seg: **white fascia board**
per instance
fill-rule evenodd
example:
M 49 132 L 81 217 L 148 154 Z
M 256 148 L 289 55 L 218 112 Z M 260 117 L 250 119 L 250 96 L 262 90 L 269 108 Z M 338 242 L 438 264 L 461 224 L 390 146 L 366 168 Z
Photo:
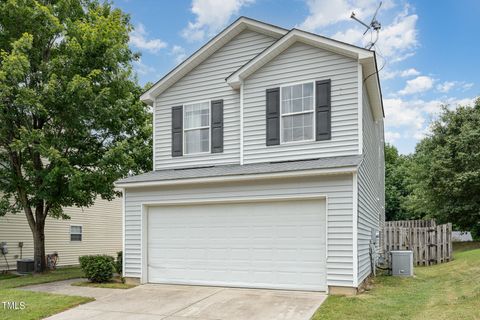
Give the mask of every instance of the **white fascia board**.
M 384 116 L 382 104 L 382 100 L 381 91 L 379 83 L 379 76 L 375 61 L 375 57 L 373 56 L 369 58 L 358 59 L 363 68 L 363 81 L 365 84 L 368 95 L 367 99 L 369 99 L 373 110 L 374 118 L 376 120 L 382 119 Z
M 292 29 L 290 32 L 278 40 L 268 48 L 259 54 L 243 66 L 227 77 L 226 81 L 232 88 L 237 89 L 240 87 L 240 82 L 245 79 L 296 42 L 300 42 L 329 51 L 333 52 L 355 59 L 364 59 L 373 58 L 374 54 L 373 52 L 331 39 L 296 29 Z
M 150 105 L 151 105 L 156 97 L 170 86 L 181 78 L 229 41 L 245 29 L 249 29 L 275 37 L 280 37 L 287 33 L 287 30 L 244 17 L 241 17 L 208 42 L 202 47 L 170 72 L 151 87 L 151 88 L 141 95 L 140 100 Z
M 194 178 L 171 180 L 139 182 L 123 183 L 115 183 L 115 187 L 128 188 L 146 187 L 159 186 L 184 185 L 188 184 L 213 183 L 243 181 L 247 181 L 263 179 L 289 178 L 302 177 L 343 174 L 357 172 L 358 166 L 350 166 L 348 167 L 344 167 L 324 169 L 305 170 L 281 172 L 277 173 L 254 174 L 223 176 L 214 177 Z

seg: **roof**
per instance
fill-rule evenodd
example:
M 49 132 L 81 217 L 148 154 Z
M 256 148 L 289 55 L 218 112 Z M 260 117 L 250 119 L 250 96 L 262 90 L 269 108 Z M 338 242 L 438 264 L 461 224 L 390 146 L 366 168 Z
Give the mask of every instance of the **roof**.
M 188 58 L 164 76 L 145 92 L 141 95 L 140 99 L 148 104 L 152 104 L 155 97 L 160 94 L 177 81 L 197 66 L 234 37 L 246 29 L 252 30 L 258 32 L 269 35 L 275 38 L 280 38 L 289 31 L 289 30 L 242 16 L 236 20 L 195 52 Z
M 243 30 L 248 29 L 272 36 L 278 40 L 229 76 L 226 80 L 234 89 L 238 89 L 242 80 L 296 42 L 299 41 L 357 59 L 363 68 L 363 78 L 373 106 L 375 118 L 384 117 L 384 110 L 375 52 L 370 50 L 340 41 L 297 29 L 288 30 L 271 24 L 245 17 L 240 17 L 166 75 L 157 82 L 140 97 L 141 100 L 152 105 L 155 98 L 197 66 Z
M 364 73 L 363 78 L 373 106 L 374 114 L 376 119 L 380 118 L 384 116 L 380 85 L 378 79 L 378 72 L 376 62 L 375 52 L 332 39 L 297 29 L 292 29 L 286 34 L 263 51 L 238 69 L 225 79 L 230 86 L 235 89 L 239 88 L 243 80 L 247 78 L 256 71 L 294 44 L 300 42 L 332 52 L 355 59 L 362 65 Z M 377 75 L 372 78 L 371 75 Z
M 357 167 L 363 159 L 362 155 L 356 155 L 352 156 L 330 157 L 306 160 L 290 161 L 239 165 L 223 165 L 207 167 L 189 168 L 173 169 L 152 171 L 144 174 L 130 177 L 117 181 L 115 186 L 122 187 L 127 187 L 133 185 L 137 185 L 140 183 L 147 183 L 163 181 L 173 181 L 199 179 L 204 178 L 245 176 L 260 175 L 290 172 L 293 173 L 301 171 L 308 171 L 322 169 L 339 169 L 339 171 L 346 171 L 346 168 Z

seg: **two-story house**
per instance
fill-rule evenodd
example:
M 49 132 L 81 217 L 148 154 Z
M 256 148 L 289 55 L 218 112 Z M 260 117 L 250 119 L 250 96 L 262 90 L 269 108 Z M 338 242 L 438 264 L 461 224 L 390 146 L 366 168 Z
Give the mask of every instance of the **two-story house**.
M 154 107 L 154 171 L 125 179 L 116 184 L 124 190 L 124 276 L 142 283 L 164 283 L 323 291 L 333 293 L 354 293 L 372 271 L 372 258 L 378 246 L 378 233 L 384 221 L 383 109 L 375 52 L 296 29 L 288 30 L 242 16 L 151 87 L 140 99 Z

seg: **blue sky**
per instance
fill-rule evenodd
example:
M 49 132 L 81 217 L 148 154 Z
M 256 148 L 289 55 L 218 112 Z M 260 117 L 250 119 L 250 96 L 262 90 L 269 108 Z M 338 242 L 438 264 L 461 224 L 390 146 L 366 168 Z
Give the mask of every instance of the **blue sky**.
M 474 98 L 480 95 L 480 60 L 478 54 L 480 47 L 480 30 L 477 23 L 480 10 L 480 0 L 446 1 L 415 1 L 385 0 L 376 18 L 382 23 L 379 39 L 375 46 L 379 59 L 379 67 L 383 67 L 380 73 L 386 114 L 385 125 L 386 140 L 392 143 L 403 153 L 413 152 L 416 142 L 429 133 L 428 124 L 437 115 L 441 104 L 448 104 L 453 108 L 459 104 L 471 104 Z M 243 15 L 287 28 L 295 27 L 363 46 L 370 41 L 371 35 L 362 36 L 364 29 L 348 17 L 353 10 L 359 18 L 368 21 L 378 5 L 379 0 L 194 0 L 190 1 L 116 0 L 114 4 L 130 14 L 135 30 L 131 35 L 131 47 L 142 54 L 141 60 L 134 64 L 140 84 L 156 81 L 239 16 Z

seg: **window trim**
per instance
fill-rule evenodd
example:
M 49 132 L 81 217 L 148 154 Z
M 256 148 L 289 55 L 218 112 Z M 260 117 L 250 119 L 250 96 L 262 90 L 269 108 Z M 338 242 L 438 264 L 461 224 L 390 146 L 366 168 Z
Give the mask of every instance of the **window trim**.
M 286 84 L 279 86 L 279 98 L 280 102 L 279 109 L 280 126 L 279 124 L 280 132 L 280 145 L 293 144 L 299 144 L 308 142 L 312 142 L 316 141 L 315 135 L 316 133 L 316 89 L 315 80 L 310 80 L 306 81 L 296 82 Z M 289 87 L 297 85 L 309 84 L 307 83 L 311 83 L 313 87 L 312 95 L 312 100 L 313 106 L 312 110 L 308 111 L 294 112 L 282 114 L 282 89 L 285 87 Z M 284 141 L 283 130 L 283 120 L 282 122 L 284 116 L 291 116 L 303 114 L 307 114 L 312 113 L 313 120 L 312 125 L 312 139 L 293 141 Z
M 211 152 L 211 104 L 212 100 L 210 98 L 209 100 L 197 101 L 188 103 L 184 103 L 182 106 L 182 120 L 183 124 L 182 129 L 182 140 L 183 138 L 182 144 L 183 144 L 182 148 L 183 156 L 192 156 L 204 154 L 210 154 Z M 208 126 L 204 126 L 185 129 L 185 110 L 187 105 L 207 103 L 208 101 L 208 108 L 209 112 L 208 119 L 209 123 Z M 186 136 L 185 132 L 195 130 L 206 129 L 207 127 L 209 131 L 208 138 L 209 136 L 208 151 L 189 153 L 186 152 Z
M 68 227 L 70 228 L 69 232 L 70 238 L 70 242 L 76 242 L 74 243 L 83 242 L 83 225 L 81 224 L 72 224 Z M 80 227 L 81 229 L 81 233 L 72 233 L 72 228 L 72 227 Z M 71 236 L 73 234 L 77 235 L 80 234 L 81 238 L 80 240 L 72 240 Z

